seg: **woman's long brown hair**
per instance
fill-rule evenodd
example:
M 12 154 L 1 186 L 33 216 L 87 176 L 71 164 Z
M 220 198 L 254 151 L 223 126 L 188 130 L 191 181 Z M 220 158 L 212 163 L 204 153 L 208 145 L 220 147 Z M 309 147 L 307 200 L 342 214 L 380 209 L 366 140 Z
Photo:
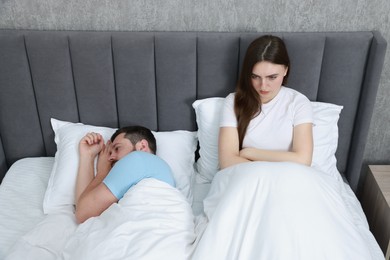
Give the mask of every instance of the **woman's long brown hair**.
M 278 37 L 270 35 L 265 35 L 254 40 L 249 46 L 246 53 L 240 75 L 236 90 L 234 108 L 238 124 L 237 128 L 239 137 L 239 149 L 242 150 L 243 141 L 250 121 L 261 112 L 261 102 L 260 97 L 256 90 L 253 87 L 251 82 L 252 70 L 256 63 L 263 61 L 271 62 L 275 64 L 284 65 L 288 68 L 290 67 L 289 57 L 283 40 Z M 288 69 L 287 73 L 283 80 L 283 85 L 286 84 L 288 75 L 290 69 Z

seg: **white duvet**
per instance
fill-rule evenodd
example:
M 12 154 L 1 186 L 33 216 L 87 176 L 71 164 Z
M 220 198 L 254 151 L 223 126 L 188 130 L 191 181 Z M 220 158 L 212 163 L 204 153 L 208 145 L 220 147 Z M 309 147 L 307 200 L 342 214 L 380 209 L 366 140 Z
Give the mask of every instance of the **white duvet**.
M 98 217 L 91 218 L 79 226 L 75 224 L 74 214 L 68 211 L 61 213 L 49 215 L 37 226 L 19 240 L 11 250 L 7 259 L 81 259 L 85 260 L 112 259 L 189 259 L 192 253 L 192 245 L 195 239 L 194 221 L 191 207 L 184 196 L 176 189 L 167 184 L 154 179 L 145 179 L 130 189 L 120 201 L 110 207 Z
M 66 208 L 61 212 L 45 216 L 42 221 L 26 234 L 20 238 L 8 252 L 7 259 L 84 259 L 172 259 L 176 260 L 239 259 L 250 260 L 297 259 L 301 260 L 310 259 L 347 259 L 384 259 L 382 252 L 369 230 L 359 203 L 348 186 L 342 181 L 311 168 L 291 163 L 276 163 L 254 162 L 237 165 L 221 171 L 215 176 L 209 193 L 204 202 L 204 217 L 198 222 L 194 221 L 191 207 L 182 193 L 166 184 L 153 179 L 145 179 L 130 189 L 119 203 L 113 205 L 98 217 L 92 218 L 80 225 L 76 225 L 73 212 Z
M 253 162 L 234 166 L 221 171 L 215 176 L 209 193 L 204 202 L 205 214 L 209 222 L 198 244 L 193 257 L 194 260 L 211 259 L 253 259 L 260 260 L 287 259 L 312 260 L 329 259 L 334 260 L 338 259 L 353 260 L 383 259 L 378 248 L 374 248 L 366 241 L 371 241 L 373 237 L 357 214 L 351 212 L 351 205 L 345 204 L 347 193 L 343 182 L 312 168 L 292 163 L 279 163 Z

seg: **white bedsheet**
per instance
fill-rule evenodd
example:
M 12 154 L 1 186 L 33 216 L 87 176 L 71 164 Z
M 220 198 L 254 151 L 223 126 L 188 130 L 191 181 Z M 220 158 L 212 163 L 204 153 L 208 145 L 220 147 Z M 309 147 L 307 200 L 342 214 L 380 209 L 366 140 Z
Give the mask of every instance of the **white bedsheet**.
M 44 216 L 42 209 L 42 203 L 50 173 L 54 162 L 54 158 L 50 157 L 40 158 L 25 158 L 14 163 L 7 173 L 0 186 L 0 259 L 4 259 L 7 252 L 19 237 L 23 235 L 35 226 Z
M 67 259 L 71 260 L 128 259 L 190 259 L 195 239 L 194 219 L 191 208 L 187 200 L 178 190 L 163 182 L 153 179 L 146 179 L 131 188 L 119 202 L 112 205 L 98 217 L 91 218 L 82 224 L 77 225 L 73 214 L 65 209 L 63 213 L 47 215 L 42 222 L 19 240 L 11 250 L 6 259 Z
M 214 178 L 210 192 L 204 202 L 204 210 L 209 222 L 197 247 L 194 254 L 193 260 L 210 259 L 262 259 L 266 260 L 279 259 L 298 259 L 302 260 L 323 259 L 352 259 L 357 260 L 384 259 L 383 255 L 371 234 L 368 230 L 366 222 L 360 217 L 361 213 L 353 210 L 353 202 L 350 198 L 343 182 L 306 166 L 289 163 L 277 163 L 255 162 L 237 165 L 221 171 Z

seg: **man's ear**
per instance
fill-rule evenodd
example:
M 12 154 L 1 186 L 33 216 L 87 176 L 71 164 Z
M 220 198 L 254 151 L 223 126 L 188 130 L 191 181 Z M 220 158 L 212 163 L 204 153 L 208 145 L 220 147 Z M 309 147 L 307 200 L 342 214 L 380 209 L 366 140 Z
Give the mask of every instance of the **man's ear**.
M 138 142 L 135 146 L 136 151 L 141 151 L 148 152 L 150 151 L 148 141 L 146 139 L 142 139 L 142 140 Z

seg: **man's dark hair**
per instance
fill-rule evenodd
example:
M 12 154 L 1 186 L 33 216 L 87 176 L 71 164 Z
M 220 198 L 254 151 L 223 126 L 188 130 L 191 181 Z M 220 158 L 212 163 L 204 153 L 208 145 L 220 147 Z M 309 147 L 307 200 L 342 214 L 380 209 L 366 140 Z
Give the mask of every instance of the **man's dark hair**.
M 113 134 L 111 138 L 111 142 L 113 142 L 116 137 L 120 134 L 125 133 L 125 138 L 127 138 L 134 146 L 140 141 L 144 139 L 148 142 L 149 147 L 153 154 L 156 154 L 157 147 L 156 142 L 156 140 L 153 134 L 150 129 L 147 128 L 142 126 L 126 126 L 128 127 L 123 127 L 119 129 Z

